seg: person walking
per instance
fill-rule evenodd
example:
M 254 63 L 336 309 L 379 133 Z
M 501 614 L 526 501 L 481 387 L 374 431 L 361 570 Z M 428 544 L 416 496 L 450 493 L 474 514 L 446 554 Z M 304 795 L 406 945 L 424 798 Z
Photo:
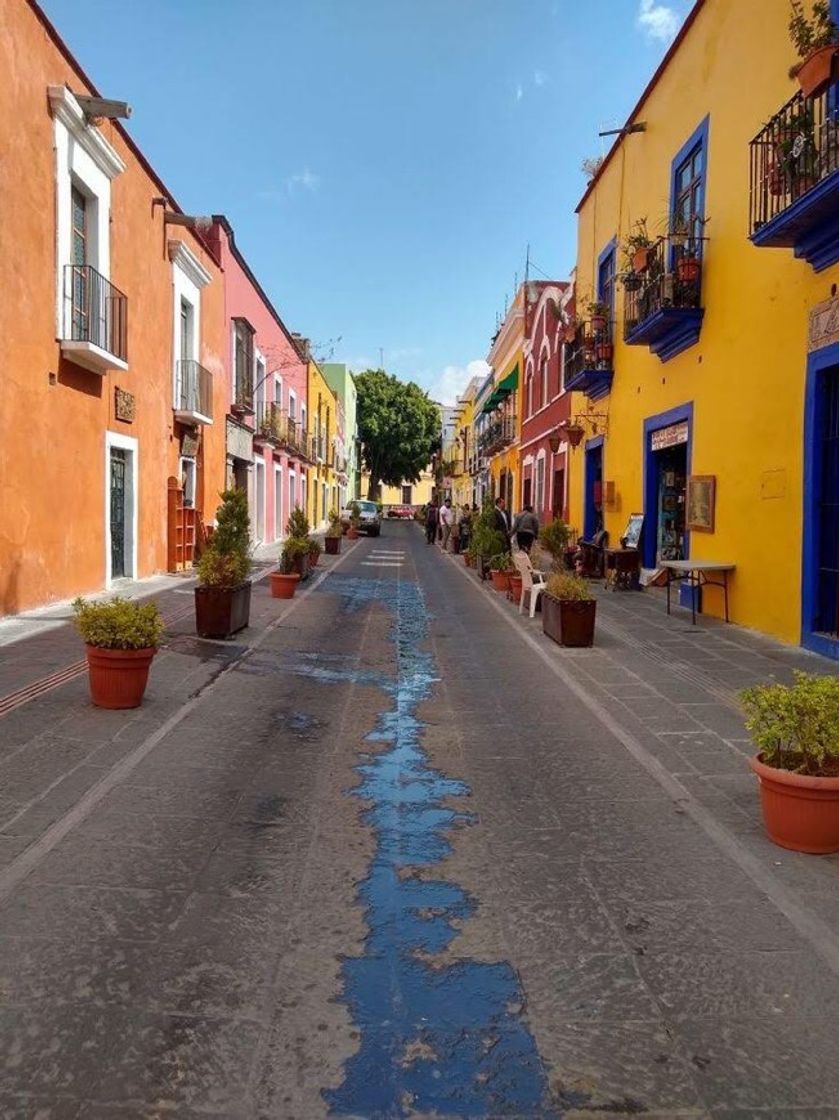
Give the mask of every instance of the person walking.
M 529 554 L 534 542 L 538 537 L 539 522 L 533 510 L 533 505 L 527 504 L 515 519 L 513 529 L 518 547 Z
M 426 508 L 426 519 L 425 523 L 427 544 L 433 544 L 436 538 L 438 523 L 438 508 L 433 497 Z
M 504 551 L 509 553 L 511 546 L 510 542 L 511 530 L 509 515 L 506 510 L 506 503 L 504 497 L 499 497 L 495 500 L 494 511 L 494 528 L 503 535 L 504 541 Z
M 446 499 L 443 505 L 440 509 L 440 521 L 442 533 L 441 544 L 443 551 L 447 551 L 454 521 L 454 512 L 452 509 L 451 499 Z

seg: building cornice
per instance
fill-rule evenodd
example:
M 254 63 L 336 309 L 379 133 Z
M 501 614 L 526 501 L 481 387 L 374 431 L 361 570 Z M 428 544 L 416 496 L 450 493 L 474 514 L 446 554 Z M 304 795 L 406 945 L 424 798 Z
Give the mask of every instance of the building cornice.
M 97 127 L 91 124 L 76 98 L 66 86 L 50 85 L 48 89 L 48 99 L 53 118 L 63 124 L 73 138 L 91 158 L 99 170 L 111 180 L 124 171 L 126 166 L 119 154 Z
M 174 239 L 167 242 L 167 249 L 169 260 L 181 270 L 196 287 L 203 288 L 211 282 L 212 276 L 204 267 L 196 255 L 183 241 Z

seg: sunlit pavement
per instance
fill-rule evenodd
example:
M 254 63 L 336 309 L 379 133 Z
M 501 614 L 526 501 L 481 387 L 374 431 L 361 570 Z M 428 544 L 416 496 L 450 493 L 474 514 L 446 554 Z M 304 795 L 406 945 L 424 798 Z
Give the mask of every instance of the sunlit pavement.
M 270 599 L 265 581 L 254 587 L 253 627 L 229 644 L 195 640 L 187 595 L 167 590 L 171 639 L 156 661 L 144 706 L 133 714 L 91 709 L 83 675 L 49 687 L 0 719 L 0 1053 L 0 1118 L 183 1118 L 450 1117 L 839 1117 L 835 1034 L 839 960 L 839 861 L 784 853 L 763 839 L 735 691 L 742 683 L 786 674 L 805 657 L 730 628 L 665 619 L 655 595 L 609 595 L 601 601 L 597 644 L 592 651 L 561 651 L 532 622 L 426 541 L 417 526 L 387 524 L 379 540 L 361 540 L 291 605 Z M 4 648 L 1 670 L 9 691 L 79 660 L 81 647 L 67 628 Z

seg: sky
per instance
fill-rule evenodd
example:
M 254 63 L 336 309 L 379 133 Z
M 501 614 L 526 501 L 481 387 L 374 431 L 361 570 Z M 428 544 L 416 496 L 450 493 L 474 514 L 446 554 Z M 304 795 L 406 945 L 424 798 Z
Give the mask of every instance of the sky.
M 414 379 L 441 403 L 451 403 L 472 374 L 484 375 L 491 336 L 524 273 L 529 244 L 533 278 L 566 278 L 575 258 L 575 209 L 586 183 L 579 164 L 609 148 L 597 132 L 622 125 L 691 6 L 686 0 L 259 0 L 41 0 L 47 14 L 103 96 L 131 103 L 129 130 L 184 211 L 194 214 L 225 213 L 240 247 L 289 328 L 312 338 L 317 356 L 361 369 L 381 364 L 404 379 Z

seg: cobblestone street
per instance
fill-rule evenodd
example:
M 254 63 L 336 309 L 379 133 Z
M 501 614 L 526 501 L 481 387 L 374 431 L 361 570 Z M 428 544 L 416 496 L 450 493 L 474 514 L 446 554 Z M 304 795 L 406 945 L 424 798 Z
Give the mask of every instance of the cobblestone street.
M 834 1009 L 839 991 L 839 859 L 786 853 L 765 840 L 735 691 L 755 680 L 787 680 L 795 666 L 830 668 L 807 654 L 681 611 L 668 618 L 656 592 L 601 595 L 595 648 L 562 651 L 530 620 L 409 525 L 387 525 L 382 535 L 322 561 L 325 572 L 289 605 L 270 598 L 266 581 L 255 583 L 251 628 L 227 644 L 195 639 L 189 585 L 160 594 L 170 625 L 142 708 L 120 714 L 90 707 L 84 672 L 24 699 L 19 691 L 80 661 L 81 646 L 68 625 L 2 647 L 3 690 L 19 698 L 2 719 L 0 871 L 1 1117 L 118 1120 L 169 1116 L 226 1118 L 592 1116 L 828 1118 L 839 1116 Z

